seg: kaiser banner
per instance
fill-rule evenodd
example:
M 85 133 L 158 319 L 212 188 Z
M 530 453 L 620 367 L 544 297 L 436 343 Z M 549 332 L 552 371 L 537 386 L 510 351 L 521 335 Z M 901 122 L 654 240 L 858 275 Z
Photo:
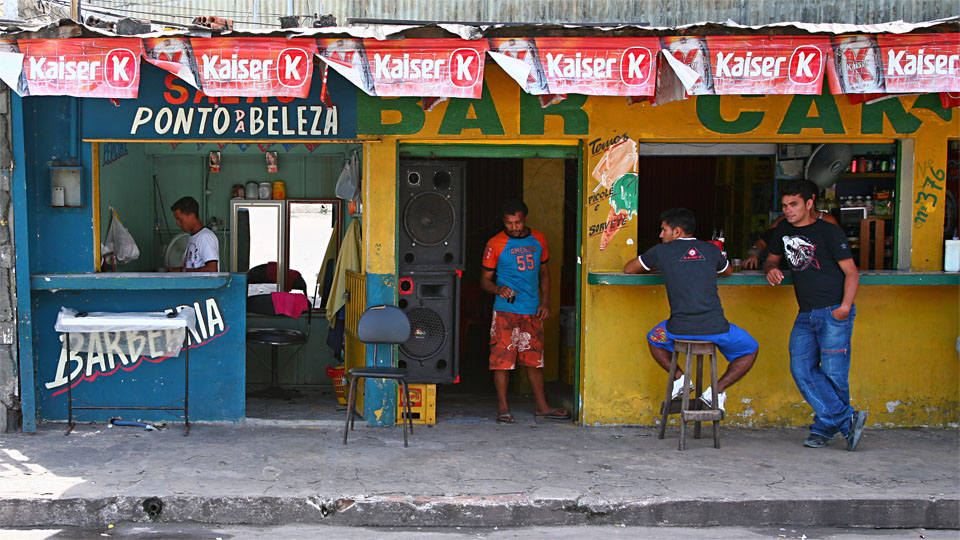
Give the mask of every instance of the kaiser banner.
M 453 97 L 479 99 L 482 93 L 483 67 L 488 46 L 486 40 L 434 39 L 382 41 L 366 39 L 333 39 L 321 38 L 317 40 L 318 53 L 323 61 L 369 95 L 380 96 Z
M 664 48 L 677 59 L 700 74 L 700 78 L 686 90 L 690 95 L 717 94 L 723 95 L 764 94 L 820 94 L 824 74 L 831 54 L 830 42 L 827 38 L 793 37 L 709 36 L 704 38 L 690 37 L 664 37 Z
M 17 50 L 22 56 L 21 72 L 14 79 L 15 69 L 4 69 L 3 80 L 21 95 L 62 95 L 84 97 L 115 98 L 137 98 L 140 77 L 139 60 L 142 50 L 142 40 L 134 38 L 112 38 L 106 39 L 17 40 L 15 49 L 8 41 L 4 49 L 4 58 L 16 58 Z
M 960 92 L 960 34 L 928 34 L 926 35 L 878 35 L 878 42 L 880 47 L 885 85 L 887 93 L 944 92 Z
M 145 60 L 176 75 L 208 96 L 253 97 L 275 96 L 280 97 L 305 98 L 309 93 L 313 70 L 313 58 L 316 52 L 316 43 L 312 38 L 295 38 L 246 37 L 242 38 L 146 38 Z
M 630 96 L 654 96 L 656 77 L 656 56 L 661 47 L 657 38 L 558 38 L 512 38 L 490 39 L 491 56 L 528 93 L 536 95 L 576 93 L 590 95 Z
M 960 92 L 960 34 L 912 34 L 908 35 L 875 35 L 841 36 L 833 39 L 833 60 L 830 64 L 829 78 L 831 93 L 871 94 L 875 97 L 890 93 Z

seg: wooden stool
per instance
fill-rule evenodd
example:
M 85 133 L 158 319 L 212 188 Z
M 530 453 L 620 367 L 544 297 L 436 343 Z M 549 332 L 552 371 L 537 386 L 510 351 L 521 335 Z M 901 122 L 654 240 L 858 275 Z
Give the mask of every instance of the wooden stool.
M 679 450 L 685 450 L 686 422 L 695 421 L 694 438 L 699 439 L 701 435 L 701 421 L 713 421 L 714 448 L 720 448 L 719 431 L 719 421 L 723 419 L 724 413 L 719 407 L 719 399 L 717 390 L 717 367 L 716 348 L 713 342 L 676 339 L 674 343 L 674 348 L 669 371 L 665 398 L 661 410 L 662 414 L 658 438 L 663 440 L 669 414 L 681 414 Z M 695 354 L 697 372 L 695 384 L 695 395 L 699 398 L 702 392 L 702 375 L 704 355 L 710 357 L 712 404 L 710 409 L 701 409 L 699 399 L 690 404 L 690 381 L 692 366 L 692 359 Z M 683 376 L 683 393 L 680 409 L 671 408 L 671 396 L 680 354 L 684 354 L 686 358 Z

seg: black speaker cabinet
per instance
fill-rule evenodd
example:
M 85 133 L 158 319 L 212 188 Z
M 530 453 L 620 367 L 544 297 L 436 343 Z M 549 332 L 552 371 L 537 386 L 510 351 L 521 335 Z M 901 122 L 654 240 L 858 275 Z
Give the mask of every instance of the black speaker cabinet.
M 404 161 L 400 162 L 398 183 L 399 207 L 398 218 L 399 240 L 399 270 L 442 271 L 462 270 L 464 266 L 464 233 L 465 229 L 464 202 L 464 187 L 465 163 L 450 161 Z
M 410 319 L 411 337 L 404 343 L 399 345 L 399 366 L 408 369 L 407 380 L 412 383 L 449 383 L 458 382 L 459 369 L 458 348 L 459 313 L 459 278 L 455 272 L 400 272 L 398 305 Z

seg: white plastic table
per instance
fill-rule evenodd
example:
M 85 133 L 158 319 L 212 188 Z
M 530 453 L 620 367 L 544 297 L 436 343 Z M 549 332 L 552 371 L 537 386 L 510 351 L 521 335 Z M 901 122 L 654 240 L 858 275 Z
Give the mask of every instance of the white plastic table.
M 70 433 L 75 426 L 73 419 L 73 410 L 147 410 L 182 411 L 185 424 L 184 436 L 189 435 L 189 362 L 188 329 L 192 329 L 196 320 L 195 310 L 189 307 L 184 308 L 178 313 L 152 312 L 80 312 L 63 307 L 58 315 L 55 327 L 56 332 L 65 334 L 66 351 L 68 362 L 71 354 L 71 334 L 107 334 L 114 333 L 116 339 L 110 341 L 114 347 L 122 340 L 126 345 L 126 334 L 118 336 L 115 334 L 133 331 L 165 331 L 165 349 L 156 352 L 172 356 L 184 350 L 184 393 L 182 407 L 159 406 L 116 406 L 98 405 L 74 406 L 72 394 L 73 381 L 71 381 L 68 367 L 67 398 L 68 426 L 66 434 Z M 89 350 L 91 339 L 84 343 L 81 338 L 80 351 L 85 347 Z M 175 339 L 178 333 L 183 335 L 179 340 Z

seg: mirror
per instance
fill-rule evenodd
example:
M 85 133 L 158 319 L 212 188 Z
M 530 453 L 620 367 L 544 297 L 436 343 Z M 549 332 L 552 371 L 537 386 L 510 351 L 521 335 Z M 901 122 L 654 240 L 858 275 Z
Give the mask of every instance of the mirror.
M 288 200 L 289 224 L 289 269 L 300 274 L 306 287 L 305 293 L 313 300 L 318 275 L 331 242 L 335 244 L 339 242 L 338 226 L 339 222 L 339 199 L 317 199 L 315 200 Z M 318 295 L 314 309 L 322 308 L 321 299 Z M 296 289 L 296 279 L 287 285 L 291 289 Z
M 230 268 L 232 272 L 247 272 L 258 267 L 266 269 L 269 264 L 285 261 L 285 201 L 258 201 L 236 200 L 231 202 L 231 243 Z M 274 266 L 278 290 L 285 290 L 284 272 L 276 272 L 276 266 Z

